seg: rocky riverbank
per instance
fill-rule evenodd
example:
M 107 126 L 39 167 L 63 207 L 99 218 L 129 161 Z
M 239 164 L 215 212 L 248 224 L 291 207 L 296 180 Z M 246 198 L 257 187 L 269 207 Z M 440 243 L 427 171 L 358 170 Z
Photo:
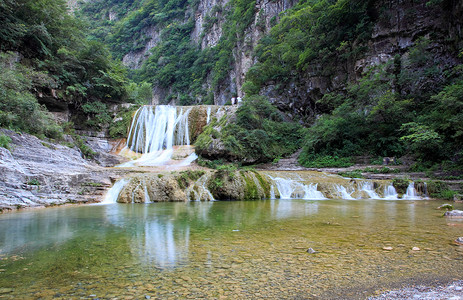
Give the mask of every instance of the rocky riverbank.
M 417 286 L 412 286 L 397 290 L 389 291 L 382 294 L 378 296 L 367 298 L 370 300 L 378 300 L 395 299 L 399 300 L 414 299 L 430 300 L 441 299 L 447 299 L 456 300 L 463 299 L 463 281 L 459 280 L 445 285 L 433 286 L 435 287 L 421 285 Z
M 127 171 L 102 167 L 121 162 L 122 158 L 111 154 L 102 148 L 103 140 L 98 143 L 93 137 L 88 145 L 98 151 L 97 160 L 91 160 L 85 159 L 77 147 L 72 147 L 72 137 L 66 137 L 67 142 L 62 144 L 54 142 L 41 140 L 34 136 L 27 134 L 20 134 L 4 129 L 0 129 L 0 134 L 8 136 L 11 140 L 7 148 L 0 147 L 0 211 L 29 207 L 36 207 L 58 205 L 69 203 L 86 203 L 99 202 L 107 189 L 112 185 L 112 181 L 124 175 Z

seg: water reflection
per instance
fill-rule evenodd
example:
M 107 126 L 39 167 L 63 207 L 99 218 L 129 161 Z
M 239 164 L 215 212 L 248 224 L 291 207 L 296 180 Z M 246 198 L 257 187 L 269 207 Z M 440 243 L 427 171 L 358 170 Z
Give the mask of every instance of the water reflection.
M 421 218 L 416 219 L 417 209 L 425 208 L 424 202 L 412 203 L 402 201 L 366 200 L 353 201 L 339 200 L 313 201 L 290 199 L 241 202 L 201 202 L 179 203 L 157 203 L 142 205 L 134 205 L 114 204 L 102 206 L 65 207 L 5 214 L 0 216 L 0 254 L 19 254 L 53 246 L 58 252 L 60 245 L 75 239 L 83 243 L 90 243 L 96 239 L 106 242 L 115 235 L 128 242 L 121 251 L 125 251 L 127 246 L 131 256 L 144 265 L 159 268 L 167 268 L 185 265 L 191 260 L 191 242 L 199 239 L 204 240 L 205 236 L 213 238 L 229 233 L 234 230 L 258 232 L 264 226 L 272 227 L 279 222 L 285 222 L 290 219 L 305 218 L 314 224 L 323 224 L 334 219 L 346 226 L 342 231 L 367 231 L 371 228 L 381 226 L 392 228 L 396 226 L 406 226 L 411 231 L 421 223 Z
M 67 220 L 61 219 L 58 211 L 51 209 L 46 215 L 32 211 L 6 214 L 1 216 L 0 221 L 0 254 L 20 253 L 29 249 L 35 249 L 46 246 L 53 243 L 59 243 L 74 236 L 73 223 L 75 223 L 75 219 L 71 218 Z
M 188 260 L 188 253 L 190 233 L 190 227 L 186 224 L 183 226 L 175 226 L 173 221 L 170 220 L 165 223 L 158 221 L 145 222 L 144 236 L 135 240 L 139 242 L 139 249 L 138 253 L 140 260 L 147 264 L 153 265 L 160 268 L 173 267 L 177 265 L 185 264 Z

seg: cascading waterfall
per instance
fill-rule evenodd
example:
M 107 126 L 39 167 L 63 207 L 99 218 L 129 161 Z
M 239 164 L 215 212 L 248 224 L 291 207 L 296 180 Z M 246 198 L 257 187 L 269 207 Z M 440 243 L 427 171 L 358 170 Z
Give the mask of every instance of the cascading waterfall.
M 351 200 L 355 200 L 356 199 L 351 196 L 353 192 L 349 193 L 346 188 L 342 185 L 336 185 L 335 187 L 338 194 L 341 199 Z
M 103 201 L 98 204 L 107 204 L 116 203 L 120 193 L 124 187 L 129 181 L 128 179 L 124 178 L 115 183 L 108 191 Z
M 145 203 L 151 203 L 151 199 L 150 199 L 146 183 L 144 185 L 144 189 Z
M 291 197 L 294 191 L 293 180 L 289 179 L 279 178 L 272 178 L 275 183 L 277 188 L 280 195 L 280 199 L 291 199 Z
M 173 106 L 163 105 L 156 105 L 153 111 L 153 106 L 142 106 L 135 114 L 130 129 L 126 148 L 143 155 L 138 159 L 119 165 L 119 167 L 144 166 L 158 166 L 165 165 L 172 157 L 174 145 L 181 146 L 190 144 L 188 118 L 191 108 L 184 112 L 183 107 L 177 115 L 177 108 Z M 194 153 L 179 164 L 187 165 L 198 157 Z
M 375 192 L 373 183 L 369 181 L 364 181 L 359 184 L 360 190 L 361 191 L 366 193 L 370 199 L 380 199 L 380 196 Z
M 389 184 L 389 185 L 385 187 L 384 192 L 384 198 L 382 199 L 389 200 L 398 200 L 398 194 L 396 190 L 392 184 Z
M 326 199 L 322 193 L 317 190 L 318 184 L 309 184 L 307 185 L 292 179 L 288 179 L 276 177 L 276 178 L 269 176 L 275 184 L 271 186 L 270 197 L 275 200 L 275 186 L 279 193 L 280 195 L 280 199 L 288 199 L 301 198 L 307 200 L 322 200 Z
M 304 195 L 303 199 L 308 200 L 324 200 L 328 198 L 324 197 L 323 193 L 317 190 L 318 186 L 318 184 L 310 184 L 308 185 L 304 185 Z
M 207 109 L 207 117 L 206 124 L 209 124 L 210 122 L 211 113 L 211 109 L 210 105 Z
M 414 186 L 414 182 L 410 182 L 407 188 L 406 192 L 402 197 L 402 199 L 407 200 L 418 200 L 422 198 L 417 194 L 417 193 Z
M 208 175 L 204 175 L 197 180 L 194 185 L 190 186 L 186 191 L 187 196 L 189 201 L 215 201 L 215 200 L 212 194 L 208 189 L 206 185 L 208 179 Z

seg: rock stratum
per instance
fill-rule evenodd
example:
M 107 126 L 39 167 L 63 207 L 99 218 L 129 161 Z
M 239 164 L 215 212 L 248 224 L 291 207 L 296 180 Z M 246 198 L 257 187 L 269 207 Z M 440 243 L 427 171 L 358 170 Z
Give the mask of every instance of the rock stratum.
M 27 134 L 19 134 L 9 130 L 1 129 L 0 133 L 10 137 L 9 149 L 0 147 L 0 209 L 4 210 L 28 207 L 36 207 L 58 205 L 69 203 L 89 203 L 101 201 L 103 193 L 112 185 L 111 179 L 120 177 L 126 171 L 105 168 L 93 161 L 85 160 L 78 149 L 52 142 L 41 140 L 34 136 Z M 100 156 L 106 155 L 112 157 L 113 162 L 120 162 L 121 158 L 102 152 Z

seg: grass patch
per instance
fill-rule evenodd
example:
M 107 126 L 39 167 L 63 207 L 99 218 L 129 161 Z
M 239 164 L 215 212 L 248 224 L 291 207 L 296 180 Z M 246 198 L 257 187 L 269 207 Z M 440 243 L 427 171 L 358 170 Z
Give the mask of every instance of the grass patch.
M 351 158 L 326 155 L 320 155 L 308 154 L 304 151 L 299 158 L 299 162 L 302 166 L 307 167 L 313 167 L 317 168 L 326 167 L 349 167 L 353 165 Z
M 7 148 L 5 149 L 10 149 L 10 145 L 11 141 L 12 141 L 10 137 L 3 134 L 0 134 L 0 147 Z

